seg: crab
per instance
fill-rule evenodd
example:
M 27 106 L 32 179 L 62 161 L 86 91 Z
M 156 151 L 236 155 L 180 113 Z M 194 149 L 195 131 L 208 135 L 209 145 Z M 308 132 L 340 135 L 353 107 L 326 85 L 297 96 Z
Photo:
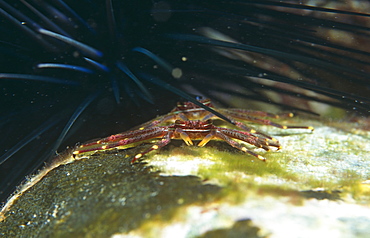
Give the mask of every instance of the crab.
M 170 143 L 172 139 L 181 139 L 188 145 L 194 145 L 193 140 L 200 140 L 197 146 L 203 147 L 211 140 L 216 139 L 225 141 L 231 146 L 249 154 L 263 161 L 267 160 L 262 156 L 257 154 L 246 147 L 245 143 L 261 148 L 268 151 L 273 147 L 281 150 L 281 146 L 278 140 L 262 132 L 256 130 L 237 120 L 244 120 L 259 124 L 269 125 L 283 129 L 307 129 L 313 131 L 313 127 L 293 126 L 287 126 L 278 124 L 267 119 L 257 118 L 262 117 L 278 118 L 278 115 L 259 111 L 253 111 L 241 109 L 215 109 L 209 99 L 200 99 L 199 102 L 221 113 L 233 123 L 239 130 L 216 126 L 213 121 L 221 119 L 211 113 L 191 102 L 178 103 L 176 107 L 169 113 L 141 125 L 138 129 L 113 135 L 93 142 L 83 144 L 79 146 L 74 150 L 73 155 L 77 155 L 116 148 L 125 147 L 142 142 L 157 140 L 150 148 L 134 156 L 131 162 L 135 161 L 151 151 L 160 149 Z M 290 113 L 285 115 L 289 117 L 294 116 Z
M 220 113 L 230 120 L 232 124 L 236 126 L 245 131 L 249 132 L 253 134 L 259 134 L 264 136 L 269 139 L 275 140 L 275 139 L 266 134 L 265 134 L 250 127 L 237 120 L 242 120 L 247 121 L 258 124 L 264 125 L 268 125 L 283 129 L 307 129 L 312 131 L 315 129 L 312 127 L 296 126 L 291 126 L 281 125 L 272 121 L 268 119 L 262 119 L 265 118 L 272 118 L 277 119 L 281 117 L 292 117 L 295 115 L 292 113 L 288 113 L 279 115 L 261 111 L 255 111 L 243 109 L 235 108 L 227 109 L 219 108 L 215 108 L 209 98 L 202 99 L 198 97 L 197 100 L 206 106 Z M 176 107 L 169 113 L 141 125 L 140 129 L 150 128 L 159 124 L 168 123 L 173 123 L 177 120 L 181 120 L 185 121 L 192 120 L 196 120 L 205 121 L 209 119 L 216 120 L 223 120 L 210 112 L 198 106 L 191 102 L 178 102 Z M 262 117 L 264 118 L 257 118 Z

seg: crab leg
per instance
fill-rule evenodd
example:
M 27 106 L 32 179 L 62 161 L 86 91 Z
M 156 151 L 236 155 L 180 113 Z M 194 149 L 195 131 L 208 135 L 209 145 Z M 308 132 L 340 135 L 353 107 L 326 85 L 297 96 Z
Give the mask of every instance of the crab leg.
M 145 151 L 134 156 L 134 157 L 131 162 L 132 163 L 136 162 L 135 161 L 151 151 L 159 149 L 165 146 L 170 143 L 171 139 L 173 136 L 173 131 L 168 131 L 164 136 L 162 140 L 161 140 L 157 143 L 152 146 L 152 147 Z
M 159 142 L 155 144 L 149 149 L 142 153 L 137 154 L 134 158 L 133 157 L 132 163 L 136 161 L 136 160 L 140 158 L 144 155 L 154 150 L 160 149 L 170 143 L 171 139 L 180 137 L 187 145 L 193 145 L 193 143 L 188 134 L 181 129 L 182 128 L 176 128 L 174 131 L 171 127 L 170 129 L 167 133 L 160 142 Z
M 239 131 L 231 129 L 223 128 L 218 128 L 218 131 L 223 134 L 229 137 L 240 140 L 260 148 L 262 148 L 267 151 L 271 150 L 270 149 L 269 147 L 275 147 L 279 149 L 281 149 L 281 145 L 279 143 L 276 139 L 272 140 L 270 140 L 251 135 L 249 135 L 244 132 Z
M 151 128 L 144 130 L 140 130 L 114 135 L 108 137 L 97 141 L 79 146 L 73 153 L 75 155 L 88 152 L 101 150 L 105 150 L 121 146 L 123 146 L 142 141 L 150 139 L 161 138 L 165 136 L 168 130 L 168 126 L 162 126 L 164 127 Z
M 309 126 L 310 127 L 298 126 L 287 126 L 272 122 L 271 120 L 258 118 L 249 115 L 265 116 L 268 117 L 279 118 L 279 116 L 277 115 L 272 114 L 258 111 L 251 111 L 245 110 L 245 113 L 243 113 L 243 110 L 238 110 L 227 109 L 222 111 L 226 116 L 230 116 L 233 119 L 239 119 L 257 123 L 259 124 L 268 125 L 283 129 L 308 129 L 312 131 L 314 130 L 314 128 Z M 292 113 L 291 113 L 287 115 L 290 117 L 294 117 Z
M 189 146 L 189 145 L 193 145 L 193 143 L 191 139 L 187 133 L 185 132 L 180 128 L 177 128 L 175 129 L 175 133 L 176 137 L 178 134 L 182 140 Z
M 147 130 L 138 130 L 125 132 L 109 136 L 110 137 L 103 138 L 93 142 L 83 144 L 79 147 L 86 147 L 95 145 L 99 144 L 103 144 L 116 141 L 123 140 L 121 139 L 136 137 L 141 136 L 151 130 L 149 127 Z
M 234 125 L 240 128 L 249 133 L 256 134 L 263 136 L 265 138 L 272 140 L 276 140 L 276 139 L 266 134 L 256 130 L 252 128 L 247 126 L 244 123 L 234 120 L 238 117 L 231 116 L 233 115 L 226 110 L 220 110 L 226 117 L 234 123 Z M 217 119 L 219 118 L 212 114 L 209 114 L 202 118 L 202 122 L 203 121 L 211 119 Z M 246 120 L 245 118 L 242 119 Z
M 253 156 L 263 161 L 267 161 L 266 160 L 263 156 L 257 154 L 252 151 L 248 150 L 246 147 L 235 141 L 226 135 L 218 131 L 214 130 L 203 139 L 198 145 L 199 146 L 203 146 L 209 141 L 214 138 L 223 140 L 229 144 L 229 145 L 242 151 L 248 153 Z

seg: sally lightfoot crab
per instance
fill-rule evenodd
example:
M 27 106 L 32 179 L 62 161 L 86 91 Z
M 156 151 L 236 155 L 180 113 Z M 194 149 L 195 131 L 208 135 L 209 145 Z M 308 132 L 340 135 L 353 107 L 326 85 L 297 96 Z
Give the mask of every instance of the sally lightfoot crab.
M 169 113 L 141 125 L 139 129 L 121 133 L 114 135 L 92 142 L 83 144 L 77 147 L 73 154 L 75 156 L 86 153 L 122 147 L 127 147 L 136 143 L 145 142 L 156 140 L 150 148 L 134 156 L 133 162 L 150 152 L 161 148 L 169 144 L 172 139 L 181 139 L 188 145 L 194 145 L 193 140 L 200 140 L 197 146 L 204 146 L 211 140 L 215 139 L 225 141 L 230 145 L 259 159 L 265 162 L 265 158 L 248 149 L 244 144 L 247 143 L 256 147 L 269 151 L 272 146 L 280 150 L 281 145 L 275 138 L 254 129 L 237 120 L 249 121 L 255 123 L 269 125 L 284 129 L 289 129 L 293 128 L 314 130 L 312 127 L 292 126 L 286 126 L 275 123 L 270 120 L 259 118 L 262 117 L 278 118 L 278 115 L 268 113 L 260 111 L 252 111 L 241 109 L 214 109 L 209 99 L 198 100 L 205 105 L 210 107 L 226 116 L 234 125 L 242 130 L 220 127 L 213 124 L 214 121 L 220 119 L 211 113 L 190 102 L 180 103 Z M 287 116 L 292 116 L 292 114 L 287 114 Z

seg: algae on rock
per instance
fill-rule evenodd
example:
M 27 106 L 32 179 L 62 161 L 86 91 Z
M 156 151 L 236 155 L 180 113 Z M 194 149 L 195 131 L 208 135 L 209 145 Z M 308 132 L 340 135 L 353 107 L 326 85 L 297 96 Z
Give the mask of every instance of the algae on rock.
M 253 150 L 266 157 L 268 161 L 264 162 L 239 151 L 220 141 L 212 141 L 203 148 L 185 146 L 182 141 L 174 141 L 169 145 L 144 157 L 139 163 L 130 164 L 131 158 L 146 145 L 119 151 L 114 150 L 100 152 L 85 159 L 77 160 L 53 169 L 38 182 L 19 196 L 4 214 L 5 219 L 0 223 L 0 234 L 6 237 L 110 237 L 123 237 L 127 235 L 138 237 L 188 237 L 211 237 L 214 231 L 221 231 L 227 234 L 233 234 L 233 230 L 240 230 L 238 221 L 248 221 L 250 225 L 250 232 L 254 232 L 255 237 L 298 237 L 309 237 L 323 235 L 341 237 L 365 237 L 370 229 L 370 152 L 370 136 L 368 131 L 359 130 L 351 132 L 338 129 L 317 121 L 300 121 L 304 124 L 316 126 L 313 133 L 302 132 L 302 130 L 281 130 L 269 127 L 263 128 L 279 140 L 283 147 L 281 150 L 268 152 L 258 149 Z M 347 128 L 354 128 L 353 124 L 341 125 Z

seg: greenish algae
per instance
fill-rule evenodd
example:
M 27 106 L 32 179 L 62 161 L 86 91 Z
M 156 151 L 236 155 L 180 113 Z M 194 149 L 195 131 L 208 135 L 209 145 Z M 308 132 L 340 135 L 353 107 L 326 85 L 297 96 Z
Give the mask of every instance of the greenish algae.
M 281 130 L 273 128 L 274 135 L 283 143 L 283 150 L 266 152 L 262 150 L 253 150 L 267 158 L 267 162 L 262 162 L 235 149 L 222 142 L 216 142 L 210 143 L 204 148 L 189 147 L 177 148 L 178 154 L 191 154 L 192 158 L 200 155 L 191 151 L 200 151 L 202 160 L 207 160 L 215 163 L 198 163 L 198 168 L 193 174 L 200 177 L 204 180 L 213 182 L 226 188 L 231 186 L 230 192 L 239 193 L 238 188 L 232 185 L 237 183 L 250 189 L 255 185 L 261 189 L 266 185 L 266 190 L 276 191 L 276 197 L 288 191 L 301 191 L 317 189 L 330 193 L 339 189 L 344 192 L 340 193 L 344 196 L 349 195 L 354 198 L 358 198 L 362 190 L 358 189 L 363 181 L 370 177 L 370 172 L 363 168 L 360 175 L 358 170 L 352 170 L 348 162 L 353 163 L 356 168 L 370 164 L 369 157 L 363 145 L 370 142 L 369 138 L 361 138 L 355 135 L 350 135 L 346 132 L 339 132 L 334 129 L 327 128 L 315 120 L 313 124 L 319 127 L 312 133 L 299 130 Z M 163 151 L 160 155 L 170 160 L 171 155 Z M 347 160 L 346 156 L 356 157 L 357 161 Z M 166 166 L 159 166 L 160 169 L 166 170 Z M 310 166 L 313 170 L 305 173 Z M 312 147 L 309 142 L 314 142 Z M 265 131 L 270 127 L 264 127 Z M 208 150 L 212 150 L 212 155 Z M 184 160 L 188 159 L 185 155 Z M 364 160 L 360 160 L 365 156 Z

